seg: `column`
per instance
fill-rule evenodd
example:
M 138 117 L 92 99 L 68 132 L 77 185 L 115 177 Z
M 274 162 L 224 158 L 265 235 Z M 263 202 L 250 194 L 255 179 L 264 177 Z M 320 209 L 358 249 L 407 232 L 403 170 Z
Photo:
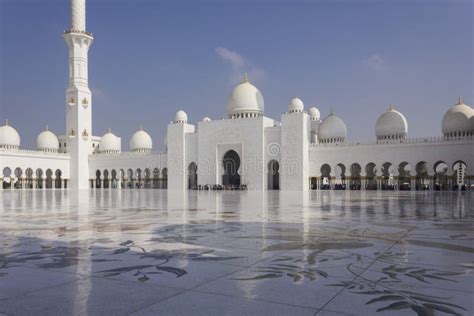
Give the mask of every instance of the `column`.
M 3 177 L 0 177 L 0 190 L 3 190 Z
M 411 177 L 411 191 L 416 191 L 416 182 L 415 177 Z
M 26 176 L 22 176 L 21 181 L 21 186 L 22 190 L 25 190 L 26 188 L 27 183 L 26 182 Z
M 102 175 L 100 178 L 100 189 L 102 190 L 104 187 L 104 178 Z
M 13 190 L 14 189 L 14 185 L 15 179 L 12 175 L 10 178 L 10 190 Z

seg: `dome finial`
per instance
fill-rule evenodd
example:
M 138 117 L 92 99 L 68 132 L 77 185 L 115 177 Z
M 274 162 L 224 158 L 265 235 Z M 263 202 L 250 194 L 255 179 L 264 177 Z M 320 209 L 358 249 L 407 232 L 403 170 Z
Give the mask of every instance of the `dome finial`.
M 242 83 L 246 83 L 249 82 L 248 77 L 248 73 L 246 72 L 245 71 L 244 76 L 242 82 Z
M 112 131 L 110 127 L 108 129 L 108 133 L 112 133 Z
M 45 129 L 45 131 L 49 131 L 49 127 L 48 124 L 46 124 Z
M 5 119 L 5 121 L 4 125 L 7 126 L 9 125 L 9 123 L 8 119 Z
M 389 106 L 389 110 L 394 110 L 394 108 L 393 104 L 390 104 Z
M 144 125 L 140 124 L 139 130 L 143 131 L 143 126 Z
M 456 105 L 462 105 L 463 103 L 461 96 L 460 97 L 459 95 L 458 100 Z
M 330 115 L 334 115 L 334 111 L 332 106 L 331 108 L 330 113 Z

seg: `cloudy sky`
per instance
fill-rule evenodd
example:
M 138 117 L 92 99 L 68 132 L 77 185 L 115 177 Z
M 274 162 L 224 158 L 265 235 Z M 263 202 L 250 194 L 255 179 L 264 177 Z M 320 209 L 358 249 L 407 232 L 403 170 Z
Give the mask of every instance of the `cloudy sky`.
M 407 116 L 410 137 L 440 135 L 440 122 L 445 111 L 461 96 L 470 105 L 474 104 L 473 85 L 473 2 L 469 0 L 358 1 L 248 0 L 243 1 L 121 0 L 88 0 L 87 30 L 94 33 L 95 41 L 89 55 L 90 86 L 93 92 L 93 134 L 101 136 L 109 127 L 122 138 L 122 147 L 127 150 L 130 136 L 141 124 L 152 135 L 156 148 L 162 148 L 167 125 L 178 108 L 184 108 L 193 124 L 207 115 L 216 120 L 226 116 L 226 97 L 245 71 L 265 97 L 265 114 L 276 119 L 287 109 L 289 100 L 298 95 L 307 107 L 316 105 L 325 117 L 332 108 L 348 125 L 348 137 L 352 140 L 367 140 L 373 138 L 375 120 L 392 103 Z M 22 147 L 33 148 L 36 136 L 46 124 L 59 135 L 65 130 L 65 114 L 64 93 L 67 83 L 67 49 L 60 33 L 70 25 L 69 0 L 0 0 L 0 119 L 8 118 L 22 136 Z

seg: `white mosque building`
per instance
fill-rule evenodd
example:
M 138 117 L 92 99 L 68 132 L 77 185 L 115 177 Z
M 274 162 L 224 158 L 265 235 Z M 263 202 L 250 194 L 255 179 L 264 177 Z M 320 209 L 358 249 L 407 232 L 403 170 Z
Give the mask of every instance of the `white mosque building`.
M 185 112 L 180 109 L 167 128 L 166 149 L 162 152 L 154 152 L 152 137 L 141 128 L 130 137 L 130 152 L 122 151 L 121 139 L 110 130 L 100 138 L 92 135 L 92 95 L 88 85 L 88 51 L 93 41 L 93 35 L 85 30 L 85 0 L 72 0 L 72 26 L 63 35 L 69 49 L 69 83 L 65 96 L 66 128 L 65 135 L 57 136 L 47 128 L 38 135 L 35 150 L 21 150 L 21 139 L 12 122 L 5 121 L 0 132 L 0 189 L 112 189 L 139 188 L 198 189 L 307 190 L 335 189 L 358 190 L 446 190 L 469 189 L 474 182 L 474 109 L 460 100 L 448 109 L 441 122 L 442 136 L 413 139 L 408 137 L 408 122 L 404 115 L 391 105 L 383 112 L 375 123 L 373 143 L 350 143 L 346 141 L 347 128 L 343 119 L 332 112 L 323 119 L 316 107 L 305 108 L 302 100 L 295 97 L 290 101 L 288 110 L 277 120 L 264 116 L 264 95 L 245 77 L 231 92 L 227 101 L 228 118 L 213 120 L 207 117 L 191 125 Z

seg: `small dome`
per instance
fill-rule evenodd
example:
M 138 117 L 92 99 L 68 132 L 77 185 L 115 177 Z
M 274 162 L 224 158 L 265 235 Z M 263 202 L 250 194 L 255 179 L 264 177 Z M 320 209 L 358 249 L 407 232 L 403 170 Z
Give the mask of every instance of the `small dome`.
M 107 133 L 103 135 L 100 141 L 99 148 L 99 152 L 102 153 L 116 153 L 120 152 L 120 143 L 119 139 L 116 135 L 112 133 L 110 129 Z
M 379 117 L 376 122 L 375 132 L 377 139 L 393 138 L 400 139 L 406 138 L 408 131 L 408 124 L 406 119 L 402 113 L 398 111 L 391 105 L 390 105 L 389 109 L 381 115 Z
M 228 98 L 227 106 L 227 110 L 229 118 L 233 118 L 255 116 L 259 116 L 263 114 L 264 110 L 264 100 L 262 95 L 258 89 L 248 81 L 247 75 L 245 75 L 243 81 L 235 87 L 231 93 Z
M 182 110 L 180 110 L 176 112 L 175 119 L 175 123 L 187 123 L 188 117 L 186 113 Z
M 309 114 L 312 121 L 319 121 L 320 119 L 320 112 L 318 108 L 316 107 L 310 107 L 308 110 L 308 114 Z
M 206 116 L 207 117 L 205 117 L 201 120 L 204 122 L 209 122 L 212 120 L 210 118 Z
M 330 115 L 325 118 L 319 126 L 318 135 L 319 140 L 323 143 L 335 143 L 342 142 L 345 140 L 347 133 L 347 129 L 346 125 L 342 119 L 337 116 L 331 111 Z
M 0 148 L 13 149 L 18 149 L 20 146 L 20 137 L 18 133 L 14 128 L 9 125 L 8 120 L 6 120 L 4 125 L 0 127 Z
M 152 150 L 152 140 L 149 134 L 146 132 L 141 128 L 133 134 L 130 141 L 130 147 L 131 151 L 136 152 L 148 152 Z
M 459 97 L 457 104 L 450 108 L 445 114 L 442 120 L 442 131 L 445 136 L 458 136 L 467 134 L 472 135 L 474 132 L 474 127 L 471 119 L 474 115 L 474 110 L 469 106 L 463 103 L 463 101 Z
M 295 97 L 290 101 L 289 108 L 289 113 L 296 113 L 303 112 L 304 108 L 304 104 L 302 100 L 300 98 L 296 97 Z
M 40 133 L 37 137 L 36 142 L 36 146 L 37 150 L 51 152 L 58 152 L 59 148 L 59 141 L 56 135 L 50 131 L 49 130 L 47 126 L 46 129 Z

